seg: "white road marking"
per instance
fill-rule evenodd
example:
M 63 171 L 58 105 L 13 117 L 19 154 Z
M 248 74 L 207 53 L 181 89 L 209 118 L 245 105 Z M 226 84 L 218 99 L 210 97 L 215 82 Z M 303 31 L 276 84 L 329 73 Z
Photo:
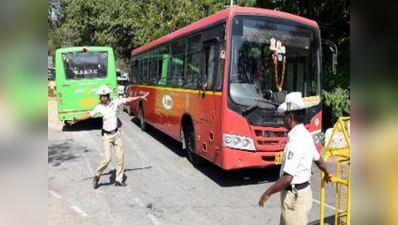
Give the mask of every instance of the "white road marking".
M 51 190 L 48 190 L 49 194 L 56 198 L 57 199 L 61 199 L 62 197 L 62 196 L 55 192 Z
M 325 203 L 324 205 L 325 207 L 330 209 L 334 211 L 336 210 L 336 208 L 330 205 Z M 318 204 L 321 205 L 321 202 L 315 199 L 313 199 L 313 203 L 314 202 Z
M 160 225 L 160 223 L 156 217 L 152 214 L 150 213 L 147 214 L 147 215 L 151 221 L 152 223 L 152 224 L 156 225 Z
M 78 207 L 73 205 L 71 208 L 76 212 L 78 213 L 83 217 L 85 217 L 89 215 L 86 213 Z

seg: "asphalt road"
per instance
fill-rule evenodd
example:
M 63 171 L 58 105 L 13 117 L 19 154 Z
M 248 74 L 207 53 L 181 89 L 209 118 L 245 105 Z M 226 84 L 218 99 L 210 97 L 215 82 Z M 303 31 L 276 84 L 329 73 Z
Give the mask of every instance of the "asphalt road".
M 116 160 L 114 156 L 110 165 L 100 180 L 100 186 L 96 191 L 92 187 L 92 179 L 95 171 L 102 159 L 103 153 L 102 141 L 100 135 L 101 121 L 96 120 L 80 123 L 69 129 L 49 121 L 48 128 L 48 224 L 202 224 L 279 224 L 280 208 L 279 194 L 273 195 L 263 208 L 259 208 L 257 204 L 262 193 L 277 179 L 279 167 L 231 171 L 225 171 L 209 163 L 199 168 L 193 167 L 187 160 L 185 151 L 181 149 L 180 144 L 159 131 L 142 132 L 134 119 L 125 113 L 121 113 L 120 117 L 122 134 L 125 150 L 125 172 L 127 187 L 117 187 L 113 185 L 115 177 Z M 310 224 L 318 224 L 320 212 L 319 198 L 320 188 L 320 171 L 314 166 L 311 180 L 314 200 L 310 218 Z M 334 207 L 334 188 L 328 184 L 327 192 L 326 221 L 328 225 L 333 223 Z

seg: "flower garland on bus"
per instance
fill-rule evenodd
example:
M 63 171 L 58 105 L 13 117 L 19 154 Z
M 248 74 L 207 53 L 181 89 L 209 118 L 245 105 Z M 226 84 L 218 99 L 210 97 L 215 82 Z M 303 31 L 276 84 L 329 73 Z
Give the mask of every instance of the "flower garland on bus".
M 282 74 L 281 81 L 279 84 L 278 69 L 278 55 L 275 51 L 275 53 L 273 53 L 274 73 L 276 86 L 279 92 L 281 91 L 283 86 L 286 68 L 286 56 L 283 56 L 282 67 Z
M 272 56 L 274 67 L 274 73 L 276 86 L 279 92 L 282 91 L 286 69 L 286 56 L 283 56 L 283 59 L 282 59 L 282 54 L 284 54 L 286 53 L 286 49 L 284 45 L 283 47 L 281 41 L 276 41 L 273 37 L 270 41 L 270 49 L 272 52 Z M 282 73 L 281 80 L 279 83 L 278 68 L 278 58 L 279 60 L 280 61 L 282 61 Z M 279 58 L 277 57 L 281 57 L 281 58 Z

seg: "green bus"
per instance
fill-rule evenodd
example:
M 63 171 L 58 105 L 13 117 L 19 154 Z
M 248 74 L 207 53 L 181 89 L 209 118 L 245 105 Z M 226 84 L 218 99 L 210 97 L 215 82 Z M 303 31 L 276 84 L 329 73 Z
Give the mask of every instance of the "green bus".
M 111 98 L 117 95 L 117 83 L 115 61 L 113 50 L 109 47 L 69 47 L 56 50 L 56 74 L 58 119 L 65 122 L 81 115 L 93 109 L 99 102 L 99 98 L 96 94 L 97 89 L 102 85 L 107 84 L 112 91 Z

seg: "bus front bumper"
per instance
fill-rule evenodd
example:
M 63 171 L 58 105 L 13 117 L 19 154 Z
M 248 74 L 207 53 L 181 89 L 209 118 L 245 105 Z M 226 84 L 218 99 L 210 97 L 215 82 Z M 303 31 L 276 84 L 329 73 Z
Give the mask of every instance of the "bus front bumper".
M 257 151 L 249 151 L 233 149 L 223 147 L 223 154 L 222 167 L 224 170 L 228 170 L 244 168 L 263 168 L 272 166 L 276 165 L 275 161 L 275 157 L 276 153 L 280 153 L 284 151 L 275 152 Z

